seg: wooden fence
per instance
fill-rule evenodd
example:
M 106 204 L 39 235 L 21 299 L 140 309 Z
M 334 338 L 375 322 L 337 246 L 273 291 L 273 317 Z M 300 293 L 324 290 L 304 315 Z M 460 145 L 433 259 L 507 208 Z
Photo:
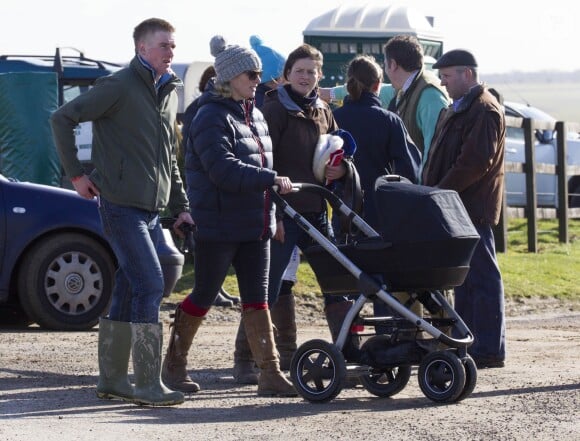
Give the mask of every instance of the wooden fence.
M 525 163 L 505 162 L 505 172 L 524 173 L 526 185 L 526 208 L 507 207 L 505 196 L 499 225 L 495 228 L 496 244 L 497 252 L 505 252 L 507 248 L 507 218 L 512 217 L 527 217 L 528 252 L 537 252 L 537 238 L 538 234 L 537 225 L 538 218 L 558 218 L 558 234 L 560 243 L 569 243 L 569 218 L 580 218 L 580 208 L 569 208 L 568 175 L 580 175 L 580 165 L 569 166 L 566 162 L 567 140 L 567 132 L 580 132 L 580 124 L 558 121 L 555 126 L 551 122 L 538 121 L 527 118 L 506 117 L 506 126 L 511 127 L 523 128 L 525 144 Z M 534 130 L 555 130 L 556 134 L 557 144 L 557 165 L 536 162 L 534 145 L 535 141 Z M 537 208 L 536 173 L 553 174 L 557 175 L 557 208 Z

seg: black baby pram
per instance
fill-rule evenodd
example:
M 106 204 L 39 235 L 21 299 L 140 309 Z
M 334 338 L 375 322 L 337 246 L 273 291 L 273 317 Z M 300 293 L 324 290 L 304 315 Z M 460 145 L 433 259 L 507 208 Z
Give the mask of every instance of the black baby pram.
M 476 366 L 466 349 L 473 343 L 473 335 L 440 291 L 462 284 L 465 278 L 473 252 L 479 237 L 456 192 L 411 184 L 401 177 L 388 175 L 378 179 L 375 187 L 377 208 L 381 226 L 377 232 L 327 188 L 308 184 L 294 184 L 294 191 L 315 192 L 327 200 L 335 212 L 350 219 L 353 226 L 360 231 L 359 238 L 343 244 L 335 244 L 310 224 L 278 195 L 275 202 L 310 235 L 316 244 L 303 251 L 317 278 L 323 292 L 341 295 L 357 293 L 355 302 L 347 314 L 336 342 L 332 343 L 319 339 L 307 341 L 298 348 L 291 363 L 290 376 L 299 395 L 312 402 L 326 402 L 336 397 L 344 386 L 347 377 L 358 377 L 365 388 L 375 396 L 388 397 L 401 391 L 410 379 L 412 366 L 418 366 L 418 383 L 425 396 L 436 402 L 455 402 L 463 399 L 473 392 L 477 378 Z M 363 315 L 364 305 L 378 299 L 388 305 L 393 312 L 388 316 Z M 430 314 L 422 318 L 409 309 L 414 302 L 420 302 Z M 357 325 L 367 326 L 363 329 L 380 329 L 379 333 L 352 334 Z M 407 291 L 409 300 L 403 304 L 393 294 L 398 291 Z M 353 341 L 364 341 L 353 353 Z

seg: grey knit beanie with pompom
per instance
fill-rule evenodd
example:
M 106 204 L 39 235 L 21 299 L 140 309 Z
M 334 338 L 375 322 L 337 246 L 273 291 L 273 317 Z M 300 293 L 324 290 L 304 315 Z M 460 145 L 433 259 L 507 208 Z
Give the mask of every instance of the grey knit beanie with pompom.
M 220 35 L 215 35 L 210 42 L 210 50 L 215 59 L 214 67 L 216 71 L 216 81 L 219 83 L 227 82 L 238 75 L 246 71 L 260 71 L 262 66 L 260 59 L 254 50 L 235 45 L 227 45 L 224 37 Z

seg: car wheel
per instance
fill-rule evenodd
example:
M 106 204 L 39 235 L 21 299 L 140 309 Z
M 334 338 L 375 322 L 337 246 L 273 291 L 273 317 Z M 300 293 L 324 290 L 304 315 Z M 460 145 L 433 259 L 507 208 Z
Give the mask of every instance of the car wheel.
M 0 305 L 0 323 L 3 329 L 8 328 L 13 328 L 18 329 L 27 327 L 33 323 L 29 318 L 27 314 L 24 312 L 19 304 L 8 303 Z
M 18 287 L 20 304 L 31 320 L 48 329 L 77 331 L 91 329 L 98 321 L 99 317 L 106 313 L 110 303 L 115 269 L 113 258 L 106 248 L 94 239 L 78 233 L 65 233 L 51 236 L 38 243 L 24 256 L 18 278 Z

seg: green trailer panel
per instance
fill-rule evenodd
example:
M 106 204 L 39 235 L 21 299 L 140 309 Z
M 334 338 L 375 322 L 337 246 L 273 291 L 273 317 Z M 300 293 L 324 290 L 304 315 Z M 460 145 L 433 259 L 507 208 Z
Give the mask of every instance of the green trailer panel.
M 57 109 L 58 97 L 58 79 L 56 73 L 42 72 L 12 72 L 0 74 L 0 173 L 7 177 L 19 180 L 55 186 L 60 186 L 61 167 L 55 147 L 49 122 L 50 115 Z

